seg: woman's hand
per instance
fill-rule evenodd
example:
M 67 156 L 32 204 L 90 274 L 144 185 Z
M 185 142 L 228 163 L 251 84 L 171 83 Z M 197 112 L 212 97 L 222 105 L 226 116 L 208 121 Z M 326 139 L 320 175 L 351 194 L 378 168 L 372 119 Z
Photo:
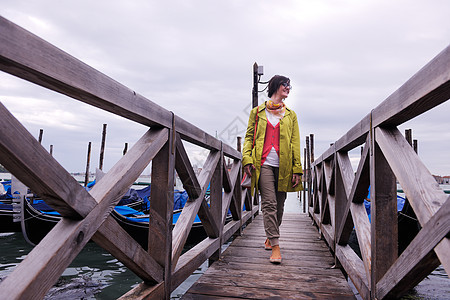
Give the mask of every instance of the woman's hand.
M 294 188 L 299 184 L 301 179 L 301 175 L 299 174 L 293 174 L 293 176 L 292 181 L 293 185 L 292 187 Z
M 244 172 L 250 177 L 252 176 L 251 172 L 255 169 L 256 169 L 253 164 L 246 164 L 248 165 L 244 166 Z

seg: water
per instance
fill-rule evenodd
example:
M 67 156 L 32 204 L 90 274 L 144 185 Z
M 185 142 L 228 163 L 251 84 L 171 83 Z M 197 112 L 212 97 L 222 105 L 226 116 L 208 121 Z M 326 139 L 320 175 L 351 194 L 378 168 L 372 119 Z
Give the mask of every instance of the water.
M 46 299 L 116 299 L 138 285 L 142 280 L 111 255 L 93 242 L 89 242 L 62 275 L 56 284 L 46 295 Z M 0 281 L 13 271 L 15 267 L 21 262 L 33 248 L 25 242 L 21 233 L 5 234 L 0 234 Z M 423 300 L 450 299 L 450 281 L 443 268 L 439 267 L 406 296 L 402 299 L 418 299 Z M 179 299 L 204 272 L 209 267 L 206 260 L 193 274 L 172 293 L 171 299 Z M 285 212 L 302 212 L 303 207 L 297 198 L 297 193 L 288 193 L 285 208 Z M 225 244 L 223 250 L 229 245 Z M 355 291 L 356 297 L 360 296 Z

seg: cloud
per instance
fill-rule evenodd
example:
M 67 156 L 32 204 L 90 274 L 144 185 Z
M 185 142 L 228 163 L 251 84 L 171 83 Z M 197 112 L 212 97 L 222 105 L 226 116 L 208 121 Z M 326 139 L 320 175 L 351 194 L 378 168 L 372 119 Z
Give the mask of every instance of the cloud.
M 450 28 L 446 27 L 450 4 L 445 0 L 421 1 L 357 1 L 353 0 L 327 1 L 285 1 L 281 2 L 241 1 L 214 2 L 201 0 L 160 2 L 150 1 L 109 2 L 103 1 L 38 1 L 6 0 L 2 15 L 135 91 L 176 114 L 212 135 L 229 132 L 236 117 L 246 123 L 249 115 L 243 112 L 251 102 L 252 66 L 255 61 L 264 66 L 263 82 L 275 74 L 284 74 L 290 77 L 294 88 L 286 103 L 298 113 L 303 147 L 305 134 L 315 133 L 316 155 L 324 151 L 435 56 L 449 44 Z M 107 148 L 105 158 L 108 169 L 120 157 L 125 142 L 132 144 L 144 133 L 147 128 L 4 74 L 0 74 L 0 99 L 35 136 L 41 127 L 45 130 L 44 141 L 55 145 L 55 155 L 69 171 L 83 171 L 87 142 L 92 141 L 98 150 L 103 122 L 108 124 Z M 437 153 L 426 148 L 439 142 L 439 130 L 432 129 L 447 126 L 448 106 L 442 106 L 443 113 L 430 117 L 425 114 L 422 121 L 414 125 L 414 130 L 420 138 L 421 154 L 433 173 L 450 174 L 448 166 L 426 157 L 444 157 L 443 152 Z

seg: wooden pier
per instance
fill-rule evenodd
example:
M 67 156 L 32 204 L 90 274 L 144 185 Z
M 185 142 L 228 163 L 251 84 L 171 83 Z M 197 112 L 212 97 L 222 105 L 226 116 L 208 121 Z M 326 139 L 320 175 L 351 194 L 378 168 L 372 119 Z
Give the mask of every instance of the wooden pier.
M 260 217 L 253 218 L 259 211 L 259 199 L 241 187 L 242 154 L 194 125 L 4 18 L 0 16 L 0 70 L 74 99 L 150 128 L 88 193 L 0 102 L 0 163 L 62 216 L 61 220 L 0 285 L 0 295 L 8 299 L 42 299 L 90 239 L 101 246 L 142 279 L 141 283 L 119 299 L 170 299 L 170 294 L 206 260 L 216 261 L 200 280 L 186 293 L 185 298 L 256 298 L 347 299 L 353 296 L 340 270 L 330 268 L 336 263 L 349 277 L 363 299 L 389 299 L 402 296 L 441 264 L 450 274 L 450 198 L 440 189 L 429 171 L 399 131 L 398 126 L 450 100 L 450 45 L 445 49 L 395 92 L 370 112 L 315 160 L 313 139 L 307 141 L 305 172 L 308 215 L 286 215 L 283 225 L 281 242 L 283 261 L 279 267 L 268 263 L 270 253 L 262 248 L 264 237 Z M 147 251 L 114 220 L 110 212 L 151 161 L 152 165 L 152 185 Z M 396 180 L 400 183 L 421 227 L 419 231 L 400 252 L 398 245 L 398 223 L 396 201 Z M 173 228 L 173 184 L 176 171 L 190 198 Z M 195 173 L 185 147 L 185 141 L 205 150 L 208 154 L 200 175 Z M 197 214 L 208 237 L 184 253 L 184 245 Z M 361 146 L 363 150 L 355 173 L 349 151 Z M 353 228 L 357 234 L 360 256 L 348 245 Z M 371 222 L 363 205 L 369 185 L 371 189 Z M 242 233 L 222 254 L 222 244 Z M 209 204 L 205 197 L 209 186 L 210 190 Z M 226 223 L 228 210 L 233 219 Z
M 252 223 L 243 230 L 242 236 L 236 238 L 223 253 L 219 261 L 213 263 L 194 285 L 187 292 L 181 299 L 229 299 L 233 298 L 244 299 L 356 299 L 343 274 L 338 268 L 334 268 L 335 260 L 326 243 L 322 240 L 316 228 L 307 214 L 291 213 L 284 215 L 281 231 L 280 245 L 282 252 L 283 262 L 279 265 L 274 265 L 269 262 L 270 251 L 264 249 L 265 234 L 261 215 L 257 216 Z

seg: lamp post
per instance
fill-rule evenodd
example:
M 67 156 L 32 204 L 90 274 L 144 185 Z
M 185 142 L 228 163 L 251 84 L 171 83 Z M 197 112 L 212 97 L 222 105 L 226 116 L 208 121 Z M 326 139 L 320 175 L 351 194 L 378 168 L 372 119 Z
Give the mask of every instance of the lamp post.
M 255 62 L 253 66 L 253 80 L 252 99 L 252 106 L 253 108 L 258 106 L 258 85 L 260 77 L 261 76 L 263 75 L 263 66 L 257 66 L 259 65 Z

